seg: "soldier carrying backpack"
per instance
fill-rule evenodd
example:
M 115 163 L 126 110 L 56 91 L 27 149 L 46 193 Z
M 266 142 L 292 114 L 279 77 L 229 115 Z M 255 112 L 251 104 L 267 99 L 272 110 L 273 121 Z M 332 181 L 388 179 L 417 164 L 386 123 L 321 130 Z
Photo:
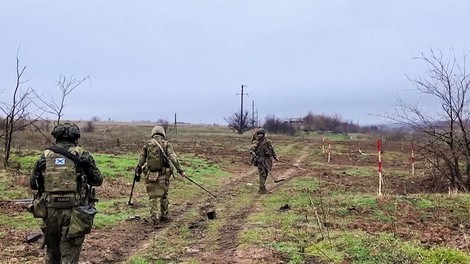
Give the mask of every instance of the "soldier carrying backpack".
M 182 169 L 171 144 L 166 138 L 164 129 L 160 126 L 156 126 L 151 130 L 150 138 L 144 145 L 141 151 L 140 156 L 135 173 L 135 181 L 140 182 L 140 176 L 143 172 L 146 185 L 146 191 L 149 196 L 150 206 L 150 218 L 154 226 L 157 227 L 160 221 L 164 222 L 169 220 L 168 211 L 169 202 L 168 197 L 169 182 L 170 178 L 173 173 L 171 164 L 173 164 L 177 171 L 182 177 L 186 177 L 185 173 Z M 159 212 L 158 207 L 160 210 L 160 215 Z
M 44 236 L 44 245 L 46 249 L 46 263 L 78 263 L 81 250 L 85 237 L 91 230 L 94 216 L 97 212 L 94 206 L 94 189 L 90 186 L 101 186 L 103 178 L 91 154 L 77 144 L 80 136 L 80 131 L 77 125 L 70 123 L 64 123 L 55 126 L 51 134 L 56 140 L 55 146 L 47 148 L 40 157 L 33 168 L 30 179 L 30 188 L 37 191 L 31 210 L 34 216 L 43 220 L 42 229 Z

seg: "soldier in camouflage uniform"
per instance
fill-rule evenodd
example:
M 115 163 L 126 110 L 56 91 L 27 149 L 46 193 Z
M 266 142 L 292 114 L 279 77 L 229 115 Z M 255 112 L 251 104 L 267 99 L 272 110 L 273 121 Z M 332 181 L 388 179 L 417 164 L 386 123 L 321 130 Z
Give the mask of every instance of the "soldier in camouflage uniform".
M 256 130 L 257 140 L 253 141 L 250 149 L 250 153 L 257 158 L 259 162 L 255 164 L 258 168 L 259 178 L 259 189 L 258 193 L 263 194 L 269 193 L 266 188 L 266 180 L 268 176 L 269 171 L 271 171 L 272 167 L 272 161 L 273 157 L 277 162 L 278 160 L 277 155 L 272 145 L 272 141 L 266 137 L 266 132 L 262 127 Z
M 45 150 L 33 167 L 30 179 L 30 188 L 37 191 L 33 204 L 32 211 L 35 217 L 42 218 L 43 222 L 41 228 L 44 235 L 44 245 L 46 249 L 46 264 L 73 263 L 78 263 L 79 257 L 86 234 L 90 232 L 96 210 L 93 205 L 94 199 L 94 191 L 90 186 L 102 186 L 103 178 L 91 154 L 76 144 L 80 136 L 80 131 L 77 125 L 70 123 L 63 123 L 54 127 L 52 134 L 56 140 L 56 145 Z M 82 222 L 79 218 L 84 212 L 88 220 Z
M 164 129 L 160 126 L 156 126 L 151 130 L 150 138 L 144 145 L 141 151 L 139 160 L 136 169 L 136 175 L 139 175 L 138 181 L 140 181 L 140 173 L 144 174 L 146 186 L 146 190 L 149 196 L 150 206 L 150 217 L 154 226 L 157 227 L 160 221 L 165 222 L 169 220 L 168 208 L 169 204 L 168 196 L 169 182 L 170 178 L 173 173 L 171 164 L 175 167 L 177 171 L 182 177 L 186 177 L 185 173 L 182 169 L 179 161 L 173 149 L 172 145 L 166 138 Z M 153 155 L 160 150 L 163 151 L 157 159 L 161 159 L 161 166 L 150 166 L 156 161 L 151 161 Z
M 256 129 L 254 129 L 251 140 L 251 142 L 253 145 L 256 140 L 257 142 L 257 132 L 261 127 L 258 126 Z

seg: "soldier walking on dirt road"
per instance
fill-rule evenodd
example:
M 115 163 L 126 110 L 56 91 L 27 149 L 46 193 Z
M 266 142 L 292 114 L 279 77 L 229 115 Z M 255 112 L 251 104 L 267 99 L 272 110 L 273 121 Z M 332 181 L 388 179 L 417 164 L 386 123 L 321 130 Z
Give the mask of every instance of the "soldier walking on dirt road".
M 171 165 L 172 163 L 177 171 L 182 177 L 186 177 L 185 173 L 182 169 L 171 144 L 166 138 L 164 129 L 160 126 L 156 126 L 151 130 L 150 138 L 144 145 L 141 151 L 139 160 L 136 169 L 136 182 L 140 181 L 140 176 L 143 172 L 146 185 L 146 190 L 149 196 L 150 206 L 150 217 L 154 226 L 157 227 L 160 221 L 164 222 L 169 220 L 168 211 L 169 202 L 168 197 L 169 182 L 170 178 L 173 173 Z M 160 213 L 159 215 L 158 208 L 160 208 Z
M 272 168 L 272 159 L 278 160 L 277 154 L 276 154 L 272 145 L 272 141 L 266 137 L 265 129 L 259 128 L 256 132 L 257 140 L 252 142 L 250 152 L 255 160 L 255 164 L 254 165 L 258 167 L 259 179 L 259 188 L 258 193 L 265 194 L 269 193 L 266 188 L 266 181 L 268 174 Z
M 91 230 L 94 216 L 97 212 L 94 206 L 95 199 L 93 186 L 102 186 L 103 177 L 91 154 L 76 144 L 80 136 L 80 131 L 77 125 L 70 123 L 63 123 L 54 127 L 52 134 L 56 140 L 55 146 L 47 148 L 40 157 L 33 168 L 30 179 L 30 188 L 37 191 L 31 210 L 34 216 L 43 220 L 42 229 L 44 236 L 43 244 L 46 248 L 46 264 L 53 264 L 66 263 L 75 264 L 79 262 L 79 257 L 85 237 Z

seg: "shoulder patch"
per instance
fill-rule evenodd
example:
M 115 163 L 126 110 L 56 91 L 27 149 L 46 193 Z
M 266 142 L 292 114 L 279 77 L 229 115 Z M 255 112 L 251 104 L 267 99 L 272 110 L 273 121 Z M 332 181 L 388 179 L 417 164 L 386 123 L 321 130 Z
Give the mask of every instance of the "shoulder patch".
M 66 159 L 64 158 L 55 158 L 55 165 L 65 165 L 66 161 Z

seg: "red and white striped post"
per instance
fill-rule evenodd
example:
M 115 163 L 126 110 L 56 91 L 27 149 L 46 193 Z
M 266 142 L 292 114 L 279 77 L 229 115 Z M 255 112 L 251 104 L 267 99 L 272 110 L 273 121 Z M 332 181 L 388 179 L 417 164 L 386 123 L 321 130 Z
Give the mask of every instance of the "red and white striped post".
M 322 136 L 322 153 L 325 153 L 325 137 L 323 133 Z
M 411 164 L 412 176 L 416 175 L 415 174 L 415 161 L 416 161 L 414 153 L 414 145 L 412 141 L 411 143 L 411 154 L 410 158 Z
M 378 191 L 378 195 L 381 196 L 382 196 L 382 185 L 383 181 L 382 172 L 382 168 L 381 151 L 382 147 L 380 138 L 379 140 L 378 138 L 377 142 L 378 156 L 378 170 L 379 178 Z

